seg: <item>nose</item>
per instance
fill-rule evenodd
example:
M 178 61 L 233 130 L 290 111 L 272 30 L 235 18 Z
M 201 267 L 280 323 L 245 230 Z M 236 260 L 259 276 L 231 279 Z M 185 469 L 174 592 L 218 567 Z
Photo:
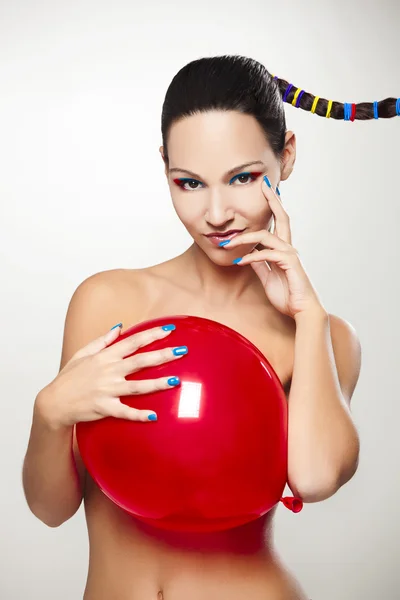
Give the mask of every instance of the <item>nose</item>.
M 220 228 L 228 222 L 233 220 L 234 216 L 234 212 L 232 208 L 224 198 L 223 194 L 218 190 L 212 190 L 210 194 L 205 214 L 206 221 L 212 226 L 216 228 Z

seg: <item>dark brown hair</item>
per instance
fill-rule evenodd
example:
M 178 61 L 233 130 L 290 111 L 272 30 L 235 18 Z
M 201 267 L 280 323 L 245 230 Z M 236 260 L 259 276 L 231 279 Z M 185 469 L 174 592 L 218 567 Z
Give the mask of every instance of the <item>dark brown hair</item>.
M 342 120 L 367 120 L 375 118 L 391 118 L 399 113 L 399 101 L 394 98 L 389 98 L 373 103 L 346 104 L 319 98 L 316 107 L 314 101 L 316 96 L 298 88 L 283 79 L 274 76 L 260 63 L 253 59 L 237 55 L 224 55 L 213 57 L 207 57 L 192 61 L 179 70 L 168 87 L 162 109 L 161 126 L 165 160 L 168 165 L 168 135 L 171 125 L 182 118 L 210 110 L 235 111 L 254 116 L 263 129 L 268 142 L 277 158 L 281 157 L 285 143 L 286 124 L 284 106 L 284 101 L 291 104 L 296 94 L 296 106 L 309 112 L 313 107 L 316 115 L 326 117 L 330 103 L 330 118 Z

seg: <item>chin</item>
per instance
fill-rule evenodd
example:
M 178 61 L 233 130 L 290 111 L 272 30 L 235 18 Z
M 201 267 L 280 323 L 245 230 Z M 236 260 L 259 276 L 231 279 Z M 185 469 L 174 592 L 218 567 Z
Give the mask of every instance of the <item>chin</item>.
M 201 250 L 209 259 L 213 263 L 219 266 L 233 266 L 232 261 L 240 255 L 240 249 L 234 249 L 237 251 L 229 252 L 219 247 L 206 242 L 206 244 L 202 243 L 201 246 L 196 240 L 196 243 Z M 210 246 L 205 249 L 205 245 Z
M 218 255 L 208 254 L 210 260 L 215 264 L 222 267 L 226 267 L 235 266 L 231 263 L 235 259 L 233 258 L 225 255 L 225 256 Z

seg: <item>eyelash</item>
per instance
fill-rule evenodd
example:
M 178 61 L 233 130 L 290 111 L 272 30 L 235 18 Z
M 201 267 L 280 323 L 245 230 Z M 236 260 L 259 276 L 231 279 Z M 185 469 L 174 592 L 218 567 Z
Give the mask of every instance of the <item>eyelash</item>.
M 192 188 L 190 191 L 183 186 L 187 183 L 190 182 L 202 183 L 196 179 L 190 178 L 178 178 L 173 180 L 184 192 L 191 191 L 195 191 L 202 188 Z M 250 183 L 256 180 L 263 172 L 244 172 L 235 176 L 229 181 L 230 186 L 234 180 L 235 181 L 240 177 L 246 176 L 251 178 Z M 241 184 L 241 186 L 249 185 L 247 184 Z

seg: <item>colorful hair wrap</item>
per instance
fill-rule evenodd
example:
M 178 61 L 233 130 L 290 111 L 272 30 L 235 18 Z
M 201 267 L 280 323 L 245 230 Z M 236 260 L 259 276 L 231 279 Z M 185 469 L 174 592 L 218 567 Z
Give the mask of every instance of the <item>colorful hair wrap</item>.
M 353 122 L 355 120 L 356 110 L 356 104 L 354 103 L 345 103 L 344 106 L 344 119 L 345 121 L 349 121 L 349 120 Z
M 292 101 L 292 105 L 296 107 L 297 109 L 300 105 L 300 102 L 301 98 L 305 91 L 304 90 L 300 90 L 300 88 L 298 88 L 296 92 Z
M 321 98 L 318 96 L 317 95 L 314 99 L 313 104 L 311 110 L 312 113 L 316 113 L 315 112 L 319 99 Z
M 357 107 L 357 103 L 344 103 L 344 120 L 354 122 L 356 117 Z M 306 92 L 300 88 L 295 88 L 296 90 L 290 103 L 295 107 L 299 109 L 302 97 Z M 363 120 L 371 118 L 366 109 L 365 103 L 359 106 L 361 115 L 358 117 Z M 373 108 L 373 119 L 379 119 L 379 102 L 375 100 L 372 104 Z M 330 118 L 332 113 L 333 105 L 333 100 L 325 101 L 327 105 L 325 117 Z M 294 85 L 289 83 L 283 95 L 283 102 L 287 102 L 290 93 Z M 315 114 L 318 103 L 321 98 L 319 96 L 315 96 L 311 108 L 311 113 Z M 396 115 L 400 117 L 400 98 L 398 98 L 395 105 Z M 393 115 L 387 114 L 387 105 L 382 103 L 381 106 L 384 107 L 383 114 L 383 118 L 387 118 Z M 280 80 L 277 75 L 270 74 L 274 81 L 284 83 L 288 83 L 284 80 Z M 339 118 L 338 110 L 334 114 L 334 118 Z M 306 104 L 306 107 L 301 107 L 307 109 L 309 104 Z M 340 102 L 336 104 L 340 107 Z M 313 97 L 310 93 L 307 95 Z M 394 100 L 392 97 L 390 100 Z
M 286 89 L 285 93 L 283 97 L 283 102 L 286 102 L 288 96 L 293 86 L 293 84 L 289 84 L 287 89 Z

